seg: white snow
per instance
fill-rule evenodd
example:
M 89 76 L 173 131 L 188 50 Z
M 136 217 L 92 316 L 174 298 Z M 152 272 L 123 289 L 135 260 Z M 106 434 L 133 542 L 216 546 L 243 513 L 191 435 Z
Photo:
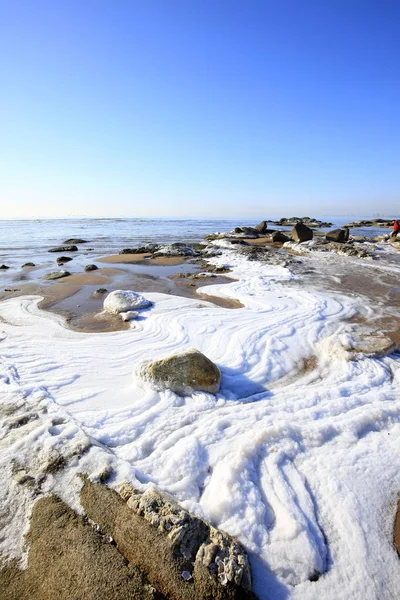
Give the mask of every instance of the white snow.
M 98 334 L 69 331 L 61 318 L 38 310 L 39 297 L 28 296 L 0 302 L 1 392 L 5 402 L 27 402 L 33 407 L 45 404 L 48 414 L 29 424 L 32 432 L 21 438 L 17 428 L 12 445 L 4 436 L 0 465 L 6 468 L 12 457 L 23 457 L 39 443 L 45 453 L 55 445 L 78 444 L 87 439 L 98 441 L 84 457 L 87 470 L 94 478 L 111 465 L 116 472 L 114 485 L 128 478 L 136 485 L 154 484 L 176 497 L 185 507 L 239 538 L 250 553 L 256 592 L 260 599 L 391 599 L 399 596 L 400 574 L 398 558 L 392 544 L 392 528 L 400 482 L 400 354 L 378 359 L 365 357 L 351 361 L 344 347 L 353 329 L 347 320 L 357 308 L 358 298 L 311 291 L 295 280 L 289 269 L 246 260 L 236 253 L 225 250 L 212 263 L 231 266 L 236 282 L 202 288 L 202 293 L 238 299 L 245 307 L 235 310 L 220 308 L 206 302 L 154 293 L 146 295 L 153 305 L 128 331 Z M 143 387 L 133 374 L 142 359 L 157 359 L 195 346 L 218 365 L 222 374 L 221 391 L 216 397 L 201 392 L 187 398 Z M 72 483 L 77 465 L 72 461 L 65 473 L 53 478 L 57 492 L 76 504 Z M 19 549 L 8 537 L 0 542 L 0 552 Z M 62 425 L 53 425 L 52 414 L 63 417 Z M 308 581 L 316 572 L 323 573 L 318 581 Z

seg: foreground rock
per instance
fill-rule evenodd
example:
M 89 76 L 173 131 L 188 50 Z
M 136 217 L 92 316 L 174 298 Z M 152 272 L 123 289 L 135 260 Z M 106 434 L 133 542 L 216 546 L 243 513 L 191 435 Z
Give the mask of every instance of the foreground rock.
M 93 271 L 98 269 L 98 267 L 94 264 L 89 264 L 84 267 L 84 271 L 87 272 Z
M 56 253 L 56 252 L 60 253 L 65 252 L 73 252 L 78 251 L 78 249 L 76 245 L 66 245 L 64 246 L 56 247 L 48 250 L 48 252 Z
M 103 306 L 104 310 L 112 314 L 117 314 L 140 309 L 145 308 L 151 305 L 151 302 L 139 294 L 132 291 L 118 290 L 112 292 L 105 298 Z
M 313 231 L 303 223 L 296 223 L 290 233 L 291 238 L 297 243 L 300 243 L 314 239 L 313 238 Z
M 220 387 L 221 374 L 219 368 L 203 354 L 197 350 L 193 349 L 188 351 L 173 355 L 155 362 L 147 361 L 137 367 L 136 373 L 141 379 L 148 383 L 155 389 L 159 391 L 168 389 L 180 395 L 190 395 L 196 391 L 202 391 L 215 394 L 219 391 Z
M 89 518 L 98 523 L 103 533 L 112 537 L 119 551 L 144 574 L 152 585 L 167 598 L 178 600 L 233 600 L 256 599 L 251 590 L 251 576 L 247 555 L 235 539 L 186 511 L 167 496 L 151 489 L 142 494 L 127 484 L 121 488 L 120 495 L 103 485 L 91 483 L 86 480 L 80 496 L 82 506 Z

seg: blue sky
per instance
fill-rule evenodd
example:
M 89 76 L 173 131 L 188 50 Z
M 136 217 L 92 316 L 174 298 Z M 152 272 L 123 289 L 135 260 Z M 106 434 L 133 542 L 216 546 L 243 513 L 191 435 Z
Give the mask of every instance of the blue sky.
M 400 3 L 396 0 L 136 0 L 0 1 L 0 179 L 1 217 L 20 216 L 258 216 L 300 214 L 395 214 L 400 211 Z

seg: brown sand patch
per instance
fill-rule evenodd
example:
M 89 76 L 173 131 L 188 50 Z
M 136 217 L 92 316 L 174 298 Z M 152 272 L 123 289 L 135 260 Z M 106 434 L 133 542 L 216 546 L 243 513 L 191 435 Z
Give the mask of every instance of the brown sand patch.
M 250 245 L 255 246 L 264 246 L 268 244 L 269 245 L 272 241 L 270 236 L 264 236 L 266 237 L 261 237 L 253 239 L 254 238 L 242 238 L 243 240 L 244 241 Z

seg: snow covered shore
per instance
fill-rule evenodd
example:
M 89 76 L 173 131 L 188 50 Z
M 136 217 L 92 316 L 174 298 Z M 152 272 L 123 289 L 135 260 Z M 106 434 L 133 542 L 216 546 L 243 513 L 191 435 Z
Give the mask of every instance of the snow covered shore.
M 66 328 L 63 318 L 38 310 L 39 297 L 17 297 L 0 303 L 0 388 L 5 404 L 28 403 L 48 411 L 48 425 L 29 423 L 29 435 L 13 427 L 11 437 L 3 432 L 1 468 L 5 475 L 13 459 L 21 465 L 37 453 L 38 464 L 52 451 L 70 446 L 69 461 L 61 471 L 48 475 L 41 491 L 55 491 L 76 509 L 79 484 L 73 474 L 85 468 L 94 479 L 112 465 L 111 486 L 129 480 L 140 489 L 153 484 L 173 495 L 187 509 L 238 538 L 250 552 L 255 592 L 260 598 L 387 599 L 396 597 L 400 589 L 398 558 L 392 544 L 392 530 L 400 481 L 400 358 L 398 353 L 382 358 L 355 357 L 347 351 L 354 327 L 349 320 L 358 310 L 359 298 L 336 293 L 318 292 L 302 286 L 288 268 L 245 259 L 239 253 L 226 249 L 212 263 L 231 266 L 234 283 L 206 287 L 202 293 L 239 300 L 245 307 L 232 311 L 201 301 L 153 293 L 145 295 L 152 304 L 127 331 L 101 334 L 77 333 Z M 157 392 L 145 386 L 133 375 L 138 364 L 145 359 L 157 359 L 195 346 L 218 365 L 222 374 L 221 391 L 215 396 L 201 392 L 185 399 L 167 391 Z M 15 534 L 16 523 L 29 514 L 33 499 L 19 497 L 11 514 L 8 534 L 0 542 L 1 554 L 19 555 L 23 536 Z M 98 443 L 80 461 L 76 458 L 87 440 Z M 1 498 L 2 506 L 14 501 L 11 487 Z M 56 417 L 61 416 L 61 424 L 53 424 Z

